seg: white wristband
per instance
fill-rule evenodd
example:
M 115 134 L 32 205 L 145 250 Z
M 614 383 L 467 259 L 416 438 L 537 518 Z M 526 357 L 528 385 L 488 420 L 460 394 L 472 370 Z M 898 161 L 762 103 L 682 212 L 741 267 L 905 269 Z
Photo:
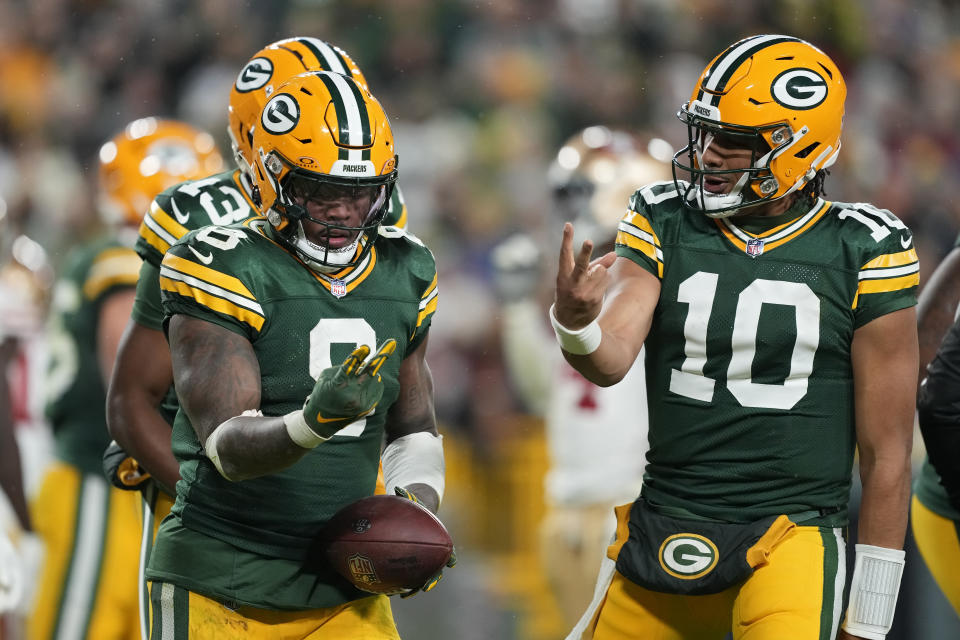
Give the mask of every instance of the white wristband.
M 549 312 L 550 320 L 555 332 L 558 342 L 563 350 L 575 355 L 587 355 L 595 351 L 600 345 L 602 338 L 602 331 L 597 321 L 593 320 L 586 326 L 578 330 L 571 330 L 563 326 L 557 319 L 555 313 L 555 305 L 551 305 Z
M 905 551 L 863 544 L 857 544 L 855 562 L 850 590 L 849 603 L 843 629 L 853 635 L 872 640 L 884 640 L 892 625 L 904 564 Z
M 298 445 L 306 449 L 312 449 L 329 439 L 318 435 L 308 426 L 303 416 L 302 410 L 296 410 L 283 416 L 283 420 L 288 434 L 292 441 Z

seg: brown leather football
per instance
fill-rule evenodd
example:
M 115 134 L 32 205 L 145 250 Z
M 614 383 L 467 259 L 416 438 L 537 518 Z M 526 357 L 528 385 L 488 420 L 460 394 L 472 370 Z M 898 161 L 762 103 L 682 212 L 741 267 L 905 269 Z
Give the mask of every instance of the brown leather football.
M 406 498 L 386 495 L 376 495 L 360 499 L 342 508 L 327 523 L 322 536 L 325 554 L 332 567 L 357 588 L 372 593 L 390 595 L 418 588 L 443 569 L 453 550 L 452 539 L 444 526 L 437 517 L 424 507 Z

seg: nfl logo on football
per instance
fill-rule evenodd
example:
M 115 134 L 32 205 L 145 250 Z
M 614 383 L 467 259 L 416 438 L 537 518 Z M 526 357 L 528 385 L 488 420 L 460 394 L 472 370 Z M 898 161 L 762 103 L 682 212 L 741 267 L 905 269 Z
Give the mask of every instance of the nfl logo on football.
M 764 252 L 764 240 L 759 238 L 750 238 L 746 244 L 746 253 L 751 257 L 758 257 Z
M 330 282 L 331 286 L 330 290 L 333 295 L 339 299 L 345 296 L 347 292 L 346 283 L 342 280 L 337 279 Z
M 360 554 L 356 554 L 348 558 L 348 563 L 349 569 L 356 581 L 371 584 L 378 582 L 378 577 L 370 559 Z

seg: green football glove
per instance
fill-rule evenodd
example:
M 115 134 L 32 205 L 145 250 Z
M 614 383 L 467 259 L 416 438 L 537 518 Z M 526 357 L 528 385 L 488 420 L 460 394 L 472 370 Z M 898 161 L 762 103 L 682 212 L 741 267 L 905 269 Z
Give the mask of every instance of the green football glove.
M 341 429 L 372 412 L 381 399 L 383 392 L 383 382 L 378 372 L 388 357 L 396 350 L 397 341 L 389 338 L 379 348 L 376 353 L 368 358 L 371 349 L 365 345 L 356 348 L 339 366 L 326 368 L 321 373 L 303 407 L 303 418 L 310 430 L 320 437 L 328 439 Z
M 127 454 L 115 441 L 111 442 L 103 453 L 102 462 L 104 474 L 113 486 L 125 490 L 139 490 L 143 488 L 143 484 L 151 478 L 150 474 L 140 466 L 138 462 Z
M 420 592 L 427 592 L 433 589 L 440 581 L 443 577 L 443 571 L 442 569 L 430 578 L 420 587 L 416 589 L 412 589 L 404 593 L 400 594 L 400 598 L 408 598 Z M 400 497 L 406 498 L 418 504 L 421 504 L 414 494 L 406 489 L 398 486 L 394 488 L 394 493 Z M 455 548 L 451 550 L 451 555 L 444 567 L 451 568 L 456 565 L 457 559 Z

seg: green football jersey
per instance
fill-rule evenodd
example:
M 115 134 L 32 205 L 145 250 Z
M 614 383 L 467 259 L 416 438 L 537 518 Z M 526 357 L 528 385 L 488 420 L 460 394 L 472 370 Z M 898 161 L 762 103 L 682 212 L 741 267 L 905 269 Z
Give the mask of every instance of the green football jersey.
M 135 286 L 140 262 L 134 251 L 110 237 L 98 240 L 74 250 L 66 260 L 62 275 L 55 286 L 49 328 L 50 361 L 47 379 L 47 415 L 53 428 L 57 455 L 62 460 L 88 473 L 102 474 L 102 453 L 111 440 L 106 425 L 105 404 L 106 392 L 97 352 L 97 330 L 102 302 L 119 288 L 129 288 Z
M 213 226 L 191 233 L 168 251 L 161 266 L 160 281 L 166 315 L 185 314 L 217 324 L 248 338 L 257 354 L 262 382 L 261 412 L 277 417 L 300 408 L 322 370 L 343 361 L 356 346 L 364 343 L 374 349 L 390 337 L 398 341 L 398 350 L 380 370 L 385 390 L 375 413 L 345 428 L 283 472 L 240 482 L 225 481 L 204 454 L 185 412 L 177 413 L 172 446 L 182 475 L 173 514 L 161 527 L 148 574 L 206 594 L 256 606 L 283 609 L 326 607 L 363 596 L 323 564 L 306 562 L 319 528 L 341 507 L 374 492 L 386 412 L 399 393 L 398 375 L 401 362 L 424 339 L 437 303 L 436 268 L 432 254 L 418 239 L 396 228 L 384 227 L 363 263 L 329 276 L 315 273 L 271 239 L 270 225 L 260 218 L 245 225 Z M 257 579 L 248 582 L 223 567 L 258 566 Z
M 658 277 L 661 283 L 660 298 L 645 345 L 650 421 L 648 463 L 642 493 L 651 502 L 720 521 L 748 522 L 770 515 L 822 510 L 834 516 L 810 521 L 837 527 L 845 522 L 855 442 L 851 344 L 855 330 L 879 316 L 917 304 L 918 263 L 909 229 L 891 213 L 866 204 L 847 204 L 805 199 L 777 218 L 714 219 L 684 207 L 673 182 L 651 185 L 636 192 L 618 230 L 616 251 Z

